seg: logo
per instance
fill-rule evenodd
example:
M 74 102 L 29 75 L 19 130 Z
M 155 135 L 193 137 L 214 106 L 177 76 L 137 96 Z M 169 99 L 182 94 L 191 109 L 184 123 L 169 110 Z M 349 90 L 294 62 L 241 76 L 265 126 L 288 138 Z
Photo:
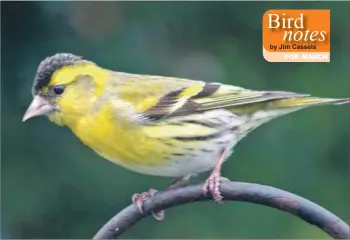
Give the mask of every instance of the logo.
M 330 10 L 267 10 L 263 17 L 263 55 L 266 60 L 270 62 L 330 62 Z

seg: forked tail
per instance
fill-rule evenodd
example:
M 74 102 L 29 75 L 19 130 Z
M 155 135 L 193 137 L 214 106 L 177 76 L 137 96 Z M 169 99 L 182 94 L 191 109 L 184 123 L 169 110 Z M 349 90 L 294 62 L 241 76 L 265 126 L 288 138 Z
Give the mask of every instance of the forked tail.
M 306 108 L 313 106 L 322 105 L 338 105 L 343 104 L 350 103 L 350 98 L 335 99 L 333 98 L 322 98 L 314 97 L 303 95 L 299 96 L 295 96 L 277 99 L 271 100 L 262 103 L 261 104 L 257 111 L 254 107 L 251 112 L 252 114 L 252 120 L 256 121 L 260 121 L 261 123 L 266 122 L 272 119 Z
M 344 98 L 340 99 L 328 98 L 308 97 L 297 97 L 293 98 L 289 98 L 283 99 L 278 100 L 273 103 L 273 107 L 278 108 L 282 108 L 297 107 L 295 108 L 301 107 L 305 107 L 319 105 L 339 105 L 343 104 L 348 103 L 350 102 L 350 98 Z

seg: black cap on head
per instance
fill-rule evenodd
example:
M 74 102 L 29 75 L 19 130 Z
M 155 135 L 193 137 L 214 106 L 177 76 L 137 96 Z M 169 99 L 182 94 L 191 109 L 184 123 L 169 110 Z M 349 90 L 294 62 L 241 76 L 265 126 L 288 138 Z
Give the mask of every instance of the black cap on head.
M 40 89 L 49 84 L 50 81 L 53 73 L 57 70 L 65 66 L 74 64 L 75 62 L 83 60 L 82 59 L 82 57 L 74 55 L 75 54 L 65 53 L 59 53 L 52 56 L 48 57 L 41 62 L 38 68 L 33 85 L 32 90 L 33 95 L 36 95 Z

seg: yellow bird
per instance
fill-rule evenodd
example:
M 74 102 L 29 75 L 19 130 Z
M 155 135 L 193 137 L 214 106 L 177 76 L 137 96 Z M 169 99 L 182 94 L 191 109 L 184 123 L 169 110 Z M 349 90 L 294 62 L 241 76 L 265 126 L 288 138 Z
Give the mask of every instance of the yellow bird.
M 133 171 L 150 175 L 180 178 L 176 184 L 188 179 L 192 174 L 213 170 L 203 186 L 204 194 L 210 192 L 213 198 L 219 202 L 222 198 L 219 187 L 221 178 L 220 172 L 222 164 L 231 153 L 234 146 L 248 133 L 262 124 L 282 115 L 311 106 L 327 104 L 339 104 L 348 103 L 350 99 L 317 98 L 306 94 L 278 91 L 257 91 L 223 84 L 167 77 L 130 74 L 108 70 L 78 56 L 66 53 L 59 53 L 43 60 L 38 68 L 32 90 L 33 100 L 23 118 L 24 121 L 35 116 L 46 115 L 53 123 L 70 128 L 79 139 L 102 157 Z M 142 201 L 157 191 L 152 189 L 148 192 L 134 195 L 133 200 L 142 212 Z M 157 218 L 163 218 L 161 214 Z

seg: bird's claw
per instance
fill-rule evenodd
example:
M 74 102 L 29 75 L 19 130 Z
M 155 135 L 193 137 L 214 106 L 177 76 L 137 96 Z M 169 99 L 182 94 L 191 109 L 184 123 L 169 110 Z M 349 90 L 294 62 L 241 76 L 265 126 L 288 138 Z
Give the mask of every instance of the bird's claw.
M 155 189 L 149 189 L 149 191 L 148 192 L 136 193 L 132 195 L 132 201 L 137 207 L 140 212 L 143 213 L 143 211 L 142 206 L 144 201 L 150 197 L 154 196 L 157 192 L 157 190 Z
M 137 207 L 141 214 L 142 213 L 143 215 L 143 202 L 149 198 L 154 196 L 158 191 L 155 189 L 151 188 L 148 192 L 136 193 L 132 195 L 132 201 Z M 164 211 L 162 210 L 157 212 L 152 212 L 152 214 L 156 220 L 160 221 L 164 219 Z
M 209 191 L 210 192 L 214 200 L 220 203 L 224 203 L 222 201 L 223 198 L 220 191 L 220 187 L 221 181 L 225 180 L 229 180 L 228 179 L 220 176 L 220 174 L 218 174 L 215 172 L 213 172 L 206 180 L 202 188 L 202 191 L 204 195 L 207 195 Z

